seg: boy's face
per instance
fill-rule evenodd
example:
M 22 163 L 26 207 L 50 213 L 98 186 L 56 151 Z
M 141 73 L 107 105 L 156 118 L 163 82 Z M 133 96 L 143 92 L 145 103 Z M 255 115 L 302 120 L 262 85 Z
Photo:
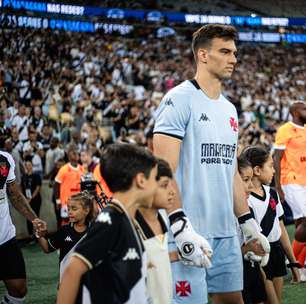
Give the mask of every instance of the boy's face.
M 174 188 L 173 183 L 171 178 L 164 176 L 163 176 L 158 180 L 157 184 L 157 188 L 153 201 L 153 207 L 159 209 L 167 209 L 171 208 L 174 202 L 175 189 Z
M 151 208 L 153 203 L 153 199 L 157 189 L 157 183 L 156 179 L 157 175 L 157 166 L 155 166 L 151 171 L 149 176 L 146 180 L 145 178 L 145 182 L 143 186 L 143 198 L 139 201 L 141 201 L 141 207 L 150 208 Z

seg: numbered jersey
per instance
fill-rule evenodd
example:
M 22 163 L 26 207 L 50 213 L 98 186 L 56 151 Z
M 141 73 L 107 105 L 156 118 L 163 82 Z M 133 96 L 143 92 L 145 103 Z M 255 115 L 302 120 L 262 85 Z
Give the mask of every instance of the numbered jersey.
M 2 151 L 0 151 L 0 245 L 6 242 L 11 239 L 16 235 L 16 231 L 14 226 L 12 222 L 9 210 L 8 199 L 6 189 L 8 183 L 15 181 L 15 175 L 14 171 L 15 167 L 15 162 L 10 154 Z

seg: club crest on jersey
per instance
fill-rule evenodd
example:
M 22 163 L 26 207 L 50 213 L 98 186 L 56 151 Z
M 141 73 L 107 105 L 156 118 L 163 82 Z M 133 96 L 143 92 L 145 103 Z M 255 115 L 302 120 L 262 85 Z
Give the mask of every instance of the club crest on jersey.
M 269 203 L 270 206 L 272 210 L 276 210 L 276 205 L 277 205 L 276 201 L 272 198 L 270 198 Z
M 176 294 L 180 297 L 187 297 L 191 295 L 191 286 L 189 282 L 187 281 L 177 281 L 175 287 L 176 290 Z
M 9 173 L 9 169 L 6 163 L 0 163 L 0 172 L 1 176 L 6 177 L 7 177 Z
M 102 223 L 106 223 L 110 225 L 112 224 L 111 218 L 109 213 L 105 212 L 103 212 L 99 214 L 97 218 L 97 221 Z
M 234 117 L 230 117 L 229 124 L 230 122 L 230 126 L 234 132 L 237 132 L 238 130 L 238 124 Z

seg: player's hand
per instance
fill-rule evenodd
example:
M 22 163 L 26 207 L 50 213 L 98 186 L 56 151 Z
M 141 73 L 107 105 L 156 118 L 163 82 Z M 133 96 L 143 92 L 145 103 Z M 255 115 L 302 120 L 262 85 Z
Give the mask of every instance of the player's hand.
M 261 233 L 261 230 L 258 224 L 252 216 L 250 212 L 238 218 L 239 223 L 243 234 L 245 243 L 247 244 L 252 241 L 255 240 L 258 242 L 265 254 L 261 259 L 261 266 L 265 266 L 268 263 L 270 250 L 270 246 L 269 242 L 265 236 Z
M 211 261 L 210 261 L 213 251 L 210 245 L 207 240 L 195 232 L 189 220 L 181 209 L 177 210 L 169 216 L 171 230 L 174 236 L 175 241 L 178 248 L 179 256 L 180 260 L 186 265 L 209 268 L 211 266 Z
M 44 221 L 38 218 L 35 218 L 32 222 L 35 236 L 39 238 L 45 234 L 47 230 L 47 223 Z

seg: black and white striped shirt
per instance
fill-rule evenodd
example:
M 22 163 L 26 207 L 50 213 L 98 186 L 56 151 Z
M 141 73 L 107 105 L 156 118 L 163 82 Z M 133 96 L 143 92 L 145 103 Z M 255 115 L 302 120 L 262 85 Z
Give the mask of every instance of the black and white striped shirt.
M 248 202 L 251 212 L 253 212 L 255 218 L 260 225 L 262 232 L 267 238 L 270 243 L 275 242 L 279 240 L 281 235 L 281 231 L 279 222 L 283 217 L 284 213 L 283 208 L 279 199 L 277 192 L 272 188 L 270 186 L 262 185 L 264 195 L 262 196 L 252 192 L 248 199 Z

